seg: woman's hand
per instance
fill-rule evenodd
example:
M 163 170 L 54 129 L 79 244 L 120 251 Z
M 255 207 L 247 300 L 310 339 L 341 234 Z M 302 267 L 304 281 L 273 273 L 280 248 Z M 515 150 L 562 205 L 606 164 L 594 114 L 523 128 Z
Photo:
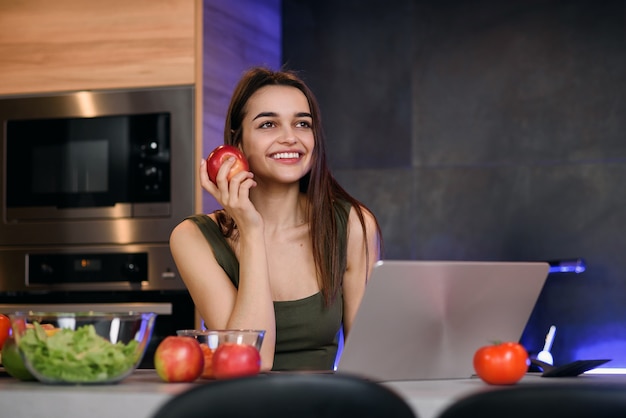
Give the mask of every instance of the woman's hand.
M 232 156 L 222 164 L 216 176 L 216 184 L 209 179 L 206 167 L 206 160 L 203 159 L 200 166 L 200 178 L 202 187 L 213 196 L 235 221 L 239 229 L 244 228 L 248 225 L 256 225 L 262 223 L 262 218 L 252 203 L 249 198 L 250 189 L 256 186 L 253 173 L 249 171 L 242 171 L 233 176 L 230 181 L 226 178 L 235 161 Z

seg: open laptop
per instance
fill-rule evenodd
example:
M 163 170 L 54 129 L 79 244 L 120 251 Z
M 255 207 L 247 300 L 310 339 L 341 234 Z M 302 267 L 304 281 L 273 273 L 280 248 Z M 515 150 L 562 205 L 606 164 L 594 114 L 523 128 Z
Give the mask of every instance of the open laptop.
M 378 262 L 374 268 L 356 318 L 341 354 L 336 371 L 355 374 L 377 381 L 439 379 L 469 378 L 474 374 L 473 355 L 478 348 L 496 341 L 519 341 L 548 275 L 549 265 L 543 262 L 424 261 L 383 260 Z

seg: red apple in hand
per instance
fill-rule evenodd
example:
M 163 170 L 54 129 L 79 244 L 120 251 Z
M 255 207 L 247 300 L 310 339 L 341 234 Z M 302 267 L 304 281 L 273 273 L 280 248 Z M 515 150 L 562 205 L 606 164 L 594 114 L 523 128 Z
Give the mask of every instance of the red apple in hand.
M 220 344 L 213 354 L 213 373 L 216 379 L 224 379 L 258 374 L 260 370 L 261 358 L 258 350 L 253 346 L 245 344 L 227 343 Z
M 215 184 L 218 171 L 222 164 L 224 162 L 231 157 L 235 157 L 235 162 L 228 173 L 227 178 L 229 181 L 233 176 L 241 171 L 249 171 L 249 166 L 247 160 L 241 151 L 236 147 L 229 145 L 220 145 L 211 152 L 207 158 L 207 170 L 209 178 Z
M 154 355 L 154 362 L 157 373 L 161 379 L 167 382 L 191 382 L 199 378 L 204 369 L 204 355 L 199 342 L 195 338 L 182 336 L 167 336 L 158 346 Z

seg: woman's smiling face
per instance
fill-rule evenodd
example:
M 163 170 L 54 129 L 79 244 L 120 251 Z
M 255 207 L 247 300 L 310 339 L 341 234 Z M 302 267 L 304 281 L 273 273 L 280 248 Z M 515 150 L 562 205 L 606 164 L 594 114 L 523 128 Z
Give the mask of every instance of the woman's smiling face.
M 245 116 L 242 123 L 243 133 L 243 151 L 249 161 L 251 171 L 255 173 L 255 179 L 261 182 L 265 179 L 270 178 L 281 182 L 290 183 L 296 182 L 310 171 L 312 162 L 312 155 L 315 144 L 312 119 L 309 105 L 306 96 L 297 88 L 288 86 L 270 85 L 261 88 L 252 95 L 246 105 Z

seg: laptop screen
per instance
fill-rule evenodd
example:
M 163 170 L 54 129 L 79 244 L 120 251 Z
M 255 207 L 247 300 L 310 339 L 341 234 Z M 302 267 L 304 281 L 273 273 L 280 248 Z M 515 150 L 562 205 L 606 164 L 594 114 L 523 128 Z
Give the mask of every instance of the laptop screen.
M 426 261 L 404 260 L 383 260 L 376 263 L 350 334 L 347 336 L 336 371 L 358 374 L 376 381 L 467 378 L 473 374 L 473 355 L 478 348 L 496 341 L 519 341 L 548 275 L 549 265 L 543 262 Z

